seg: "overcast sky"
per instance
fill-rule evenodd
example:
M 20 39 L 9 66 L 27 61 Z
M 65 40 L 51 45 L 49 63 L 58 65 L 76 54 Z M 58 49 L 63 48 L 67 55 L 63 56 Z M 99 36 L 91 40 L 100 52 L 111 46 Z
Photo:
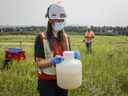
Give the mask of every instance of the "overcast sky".
M 63 0 L 63 6 L 65 7 L 67 15 L 68 16 L 66 22 L 67 25 L 101 25 L 101 26 L 105 25 L 109 26 L 127 26 L 128 24 L 128 0 Z M 46 12 L 46 10 L 49 4 L 51 4 L 52 0 L 0 0 L 0 25 L 41 25 L 46 25 L 47 21 L 47 20 L 44 16 Z

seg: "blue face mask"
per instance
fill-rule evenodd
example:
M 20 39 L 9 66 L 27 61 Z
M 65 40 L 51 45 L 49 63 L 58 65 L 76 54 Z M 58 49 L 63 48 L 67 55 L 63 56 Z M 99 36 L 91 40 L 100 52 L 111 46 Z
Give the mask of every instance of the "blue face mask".
M 54 31 L 60 31 L 64 29 L 65 22 L 54 22 L 56 23 L 52 24 L 52 27 Z

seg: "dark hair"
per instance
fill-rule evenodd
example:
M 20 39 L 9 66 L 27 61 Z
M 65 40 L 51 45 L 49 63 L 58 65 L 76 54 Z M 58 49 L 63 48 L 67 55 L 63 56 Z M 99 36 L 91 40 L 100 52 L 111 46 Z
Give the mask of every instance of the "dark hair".
M 49 39 L 53 36 L 52 29 L 53 31 L 52 27 L 52 23 L 49 21 L 48 21 L 46 34 L 47 38 Z

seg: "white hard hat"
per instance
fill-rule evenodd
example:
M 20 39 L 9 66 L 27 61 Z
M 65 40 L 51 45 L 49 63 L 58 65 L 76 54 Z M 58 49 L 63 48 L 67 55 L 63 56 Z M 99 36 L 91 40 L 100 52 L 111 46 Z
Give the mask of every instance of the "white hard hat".
M 48 17 L 50 19 L 65 19 L 66 15 L 64 8 L 64 7 L 61 6 L 57 4 L 53 4 L 49 6 L 47 12 L 46 17 Z

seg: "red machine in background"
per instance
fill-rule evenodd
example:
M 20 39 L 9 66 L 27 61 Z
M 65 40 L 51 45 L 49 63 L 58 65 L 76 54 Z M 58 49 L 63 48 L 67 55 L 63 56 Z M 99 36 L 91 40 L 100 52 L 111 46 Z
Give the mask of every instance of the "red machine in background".
M 17 61 L 24 60 L 26 58 L 25 51 L 20 48 L 9 48 L 5 50 L 5 62 L 8 61 L 16 60 Z

